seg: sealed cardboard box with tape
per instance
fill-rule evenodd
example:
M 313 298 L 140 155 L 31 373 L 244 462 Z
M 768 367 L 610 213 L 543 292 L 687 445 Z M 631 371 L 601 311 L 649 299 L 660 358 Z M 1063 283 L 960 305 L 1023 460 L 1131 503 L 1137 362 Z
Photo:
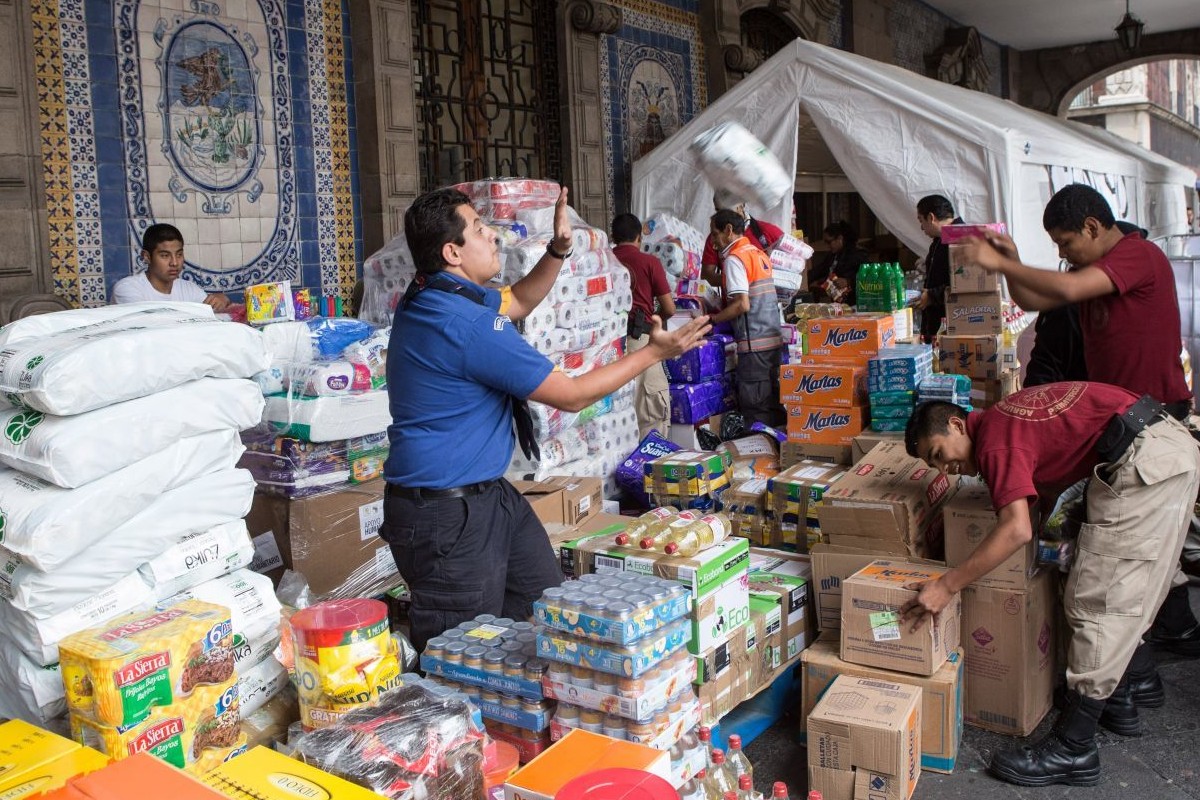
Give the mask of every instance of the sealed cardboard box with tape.
M 811 553 L 813 597 L 817 624 L 822 631 L 830 630 L 837 631 L 841 630 L 842 583 L 847 578 L 880 557 L 880 551 L 873 549 L 826 544 L 821 544 L 814 547 Z M 945 566 L 944 562 L 932 560 L 907 558 L 908 562 L 931 566 Z
M 967 560 L 978 546 L 997 524 L 997 517 L 993 506 L 990 492 L 984 483 L 963 483 L 947 500 L 943 509 L 946 562 L 949 567 L 958 566 Z M 973 583 L 979 587 L 1024 590 L 1037 567 L 1037 538 L 1031 538 L 1029 542 L 994 569 Z

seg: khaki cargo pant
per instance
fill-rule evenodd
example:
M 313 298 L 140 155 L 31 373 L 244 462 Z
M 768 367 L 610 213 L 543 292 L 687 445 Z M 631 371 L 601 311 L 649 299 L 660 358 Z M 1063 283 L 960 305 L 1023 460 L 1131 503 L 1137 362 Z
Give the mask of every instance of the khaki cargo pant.
M 642 372 L 635 380 L 634 405 L 639 427 L 639 440 L 645 437 L 651 429 L 656 429 L 664 438 L 668 437 L 670 420 L 670 397 L 668 380 L 664 365 L 660 363 L 652 366 Z M 639 337 L 628 337 L 627 344 L 629 352 L 636 352 L 649 344 L 649 335 L 645 334 Z
M 1064 596 L 1064 609 L 1070 632 L 1067 672 L 1068 686 L 1091 698 L 1105 699 L 1113 693 L 1131 658 L 1172 585 L 1200 481 L 1200 452 L 1184 426 L 1169 418 L 1145 429 L 1116 464 L 1098 466 L 1086 492 L 1087 523 L 1082 526 Z

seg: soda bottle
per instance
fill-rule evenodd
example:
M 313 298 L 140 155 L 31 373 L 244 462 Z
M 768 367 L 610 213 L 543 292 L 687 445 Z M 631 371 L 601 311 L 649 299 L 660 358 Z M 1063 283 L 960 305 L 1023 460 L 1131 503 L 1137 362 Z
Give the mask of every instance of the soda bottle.
M 728 747 L 725 758 L 728 766 L 736 777 L 748 776 L 752 778 L 753 774 L 753 766 L 742 749 L 742 741 L 740 735 L 733 734 L 728 737 Z
M 681 511 L 673 518 L 667 522 L 650 526 L 639 542 L 639 546 L 645 550 L 661 551 L 673 534 L 686 527 L 697 518 L 697 514 L 691 511 Z
M 734 792 L 736 800 L 736 780 L 725 761 L 725 755 L 723 750 L 714 748 L 712 752 L 712 765 L 708 772 L 706 780 L 710 789 L 716 796 L 721 797 L 727 792 Z
M 689 558 L 727 538 L 731 531 L 731 525 L 726 515 L 718 513 L 714 515 L 705 515 L 681 528 L 672 527 L 662 551 L 668 555 L 676 555 Z
M 897 309 L 901 309 L 905 308 L 907 304 L 906 289 L 906 280 L 905 273 L 898 261 L 894 263 L 895 273 L 896 275 Z
M 818 790 L 813 789 L 809 792 L 808 796 L 808 800 L 823 800 L 823 794 Z M 784 796 L 786 799 L 786 794 Z
M 898 310 L 904 308 L 904 296 L 903 273 L 898 262 L 892 262 L 889 266 L 889 274 L 890 278 L 888 290 L 889 292 L 889 304 L 890 310 Z
M 616 536 L 615 543 L 620 546 L 624 546 L 632 542 L 640 542 L 641 538 L 646 536 L 651 527 L 661 524 L 668 524 L 677 513 L 676 509 L 668 507 L 659 507 L 649 511 L 635 519 L 624 531 Z

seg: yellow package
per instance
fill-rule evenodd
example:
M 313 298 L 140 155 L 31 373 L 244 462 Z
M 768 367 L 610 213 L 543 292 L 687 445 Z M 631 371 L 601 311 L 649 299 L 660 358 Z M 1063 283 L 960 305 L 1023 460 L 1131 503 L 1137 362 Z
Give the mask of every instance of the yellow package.
M 117 761 L 145 751 L 176 767 L 198 774 L 206 772 L 246 749 L 246 737 L 241 733 L 238 688 L 235 676 L 223 685 L 199 687 L 190 697 L 170 706 L 153 708 L 147 718 L 130 726 L 107 726 L 73 713 L 70 718 L 72 736 L 79 742 L 95 749 Z
M 60 644 L 61 669 L 70 713 L 106 726 L 129 728 L 147 718 L 153 708 L 169 706 L 187 697 L 200 685 L 224 685 L 234 676 L 233 636 L 229 610 L 220 605 L 190 599 L 173 606 L 115 620 L 107 627 L 94 628 L 70 636 Z
M 61 787 L 70 777 L 103 768 L 108 762 L 107 758 L 94 750 L 82 747 L 78 743 L 38 728 L 19 719 L 0 724 L 0 799 L 15 800 Z
M 204 782 L 227 797 L 248 800 L 295 800 L 299 798 L 325 798 L 333 800 L 379 800 L 378 794 L 265 747 L 259 746 L 234 761 L 206 775 Z

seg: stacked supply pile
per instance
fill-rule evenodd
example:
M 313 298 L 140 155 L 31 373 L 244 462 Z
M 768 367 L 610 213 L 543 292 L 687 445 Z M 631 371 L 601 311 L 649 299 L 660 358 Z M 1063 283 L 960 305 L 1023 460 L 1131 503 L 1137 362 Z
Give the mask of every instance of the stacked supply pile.
M 755 544 L 762 544 L 770 541 L 768 517 L 768 481 L 779 473 L 779 441 L 766 433 L 755 433 L 748 436 L 721 443 L 716 451 L 727 456 L 729 462 L 730 486 L 721 494 L 721 504 L 730 521 L 732 534 L 745 537 Z
M 420 660 L 422 669 L 435 681 L 465 694 L 481 711 L 488 730 L 494 737 L 517 747 L 522 761 L 529 761 L 550 745 L 550 726 L 555 704 L 542 685 L 547 672 L 547 662 L 538 656 L 535 627 L 530 623 L 484 614 L 463 623 L 429 640 Z
M 729 455 L 717 452 L 692 450 L 680 450 L 644 464 L 644 489 L 654 506 L 673 506 L 678 509 L 715 510 L 719 507 L 720 497 L 730 482 Z
M 915 625 L 900 619 L 900 609 L 917 594 L 911 584 L 938 578 L 947 568 L 914 563 L 875 560 L 844 580 L 841 614 L 840 657 L 832 652 L 833 640 L 827 639 L 804 654 L 806 697 L 821 700 L 806 702 L 810 786 L 839 797 L 855 796 L 868 785 L 876 796 L 903 800 L 910 797 L 927 758 L 931 768 L 949 772 L 953 766 L 962 725 L 957 697 L 961 691 L 962 653 L 959 649 L 961 606 L 958 596 L 940 613 L 924 618 Z M 839 731 L 850 739 L 850 748 L 829 748 L 830 737 Z M 855 746 L 866 741 L 877 741 L 881 746 Z M 887 698 L 887 702 L 873 702 L 873 697 Z
M 555 741 L 575 727 L 672 752 L 672 775 L 677 786 L 704 767 L 703 754 L 697 747 L 677 747 L 699 722 L 700 708 L 691 686 L 696 666 L 684 646 L 692 638 L 688 618 L 692 610 L 692 594 L 675 581 L 611 569 L 582 575 L 578 581 L 548 590 L 534 606 L 534 616 L 541 626 L 537 636 L 538 654 L 551 661 L 543 683 L 548 696 L 560 699 L 550 731 Z
M 796 550 L 803 553 L 811 550 L 813 546 L 827 540 L 823 534 L 817 512 L 822 505 L 825 494 L 847 471 L 843 466 L 808 460 L 801 460 L 768 480 L 765 501 L 767 508 L 767 540 L 759 543 L 769 546 Z
M 772 267 L 772 276 L 778 298 L 783 303 L 789 303 L 796 292 L 807 289 L 806 274 L 807 263 L 813 253 L 813 249 L 805 242 L 788 233 L 784 233 L 780 239 L 773 247 L 769 255 Z
M 964 719 L 971 725 L 1010 735 L 1029 736 L 1051 707 L 1056 672 L 1055 583 L 1052 570 L 1038 571 L 1038 546 L 1035 538 L 990 572 L 968 586 L 961 593 L 964 630 L 970 634 L 963 639 L 968 679 L 964 699 Z M 980 482 L 964 482 L 945 503 L 944 513 L 946 564 L 952 567 L 963 563 L 998 523 L 988 488 Z
M 679 426 L 684 429 L 707 422 L 711 416 L 728 412 L 734 408 L 734 382 L 733 371 L 736 365 L 736 349 L 731 336 L 717 334 L 709 337 L 698 347 L 680 356 L 665 362 L 670 387 L 672 428 Z M 692 444 L 690 431 L 673 432 L 671 438 L 687 446 Z
M 0 443 L 0 523 L 3 527 L 0 576 L 0 659 L 7 678 L 0 682 L 0 714 L 44 722 L 65 712 L 63 687 L 55 669 L 60 640 L 248 564 L 254 554 L 244 521 L 254 490 L 250 474 L 234 468 L 243 450 L 237 432 L 254 424 L 262 411 L 263 399 L 249 377 L 267 366 L 260 335 L 245 326 L 216 320 L 202 304 L 137 304 L 49 314 L 16 321 L 0 331 L 0 388 L 11 407 L 2 411 L 4 436 Z
M 916 402 L 916 392 L 925 378 L 933 373 L 933 354 L 931 345 L 909 344 L 894 347 L 882 352 L 868 362 L 868 387 L 871 411 L 871 428 L 877 431 L 904 431 Z
M 851 442 L 868 424 L 866 381 L 868 361 L 895 345 L 895 321 L 891 314 L 865 313 L 807 320 L 806 353 L 798 363 L 781 366 L 780 392 L 788 420 L 788 441 L 798 446 L 802 455 L 832 460 L 838 463 L 849 463 Z
M 643 224 L 642 250 L 658 258 L 673 286 L 675 294 L 695 294 L 700 280 L 700 264 L 706 236 L 687 223 L 669 214 L 663 213 L 649 217 Z
M 803 356 L 807 354 L 808 322 L 813 319 L 824 319 L 842 316 L 851 312 L 852 308 L 840 303 L 809 303 L 798 301 L 784 308 L 785 323 L 794 327 L 793 332 L 784 331 L 785 346 L 786 346 L 784 363 L 799 363 Z
M 1002 278 L 999 273 L 986 271 L 966 260 L 961 242 L 972 236 L 980 236 L 986 229 L 1004 233 L 1004 224 L 953 225 L 944 227 L 942 241 L 949 245 L 951 265 L 950 285 L 946 294 L 946 334 L 939 339 L 941 369 L 945 372 L 967 376 L 971 379 L 970 404 L 980 408 L 989 407 L 1018 388 L 1019 374 L 1015 342 L 1028 321 L 1022 311 L 1004 297 Z
M 278 322 L 262 327 L 262 337 L 272 362 L 270 368 L 257 378 L 267 401 L 262 425 L 241 435 L 247 450 L 240 463 L 254 475 L 258 486 L 248 524 L 256 545 L 255 569 L 278 579 L 286 568 L 303 574 L 316 597 L 356 597 L 380 593 L 400 583 L 389 548 L 375 536 L 382 518 L 383 468 L 388 452 L 387 429 L 391 421 L 386 381 L 386 354 L 390 331 L 352 318 L 314 318 L 306 321 Z

